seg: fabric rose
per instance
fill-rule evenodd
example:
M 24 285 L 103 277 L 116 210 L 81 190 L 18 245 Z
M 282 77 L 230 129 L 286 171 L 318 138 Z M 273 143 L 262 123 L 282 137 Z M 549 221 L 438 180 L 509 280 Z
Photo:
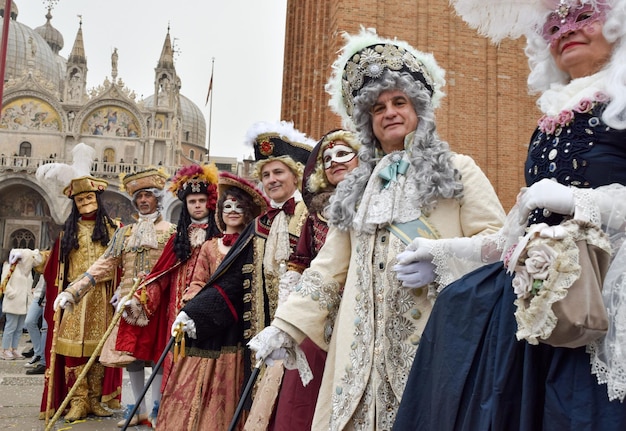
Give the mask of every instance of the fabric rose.
M 557 256 L 557 252 L 552 248 L 546 244 L 539 244 L 528 249 L 528 256 L 525 262 L 525 266 L 528 273 L 536 280 L 547 280 L 550 266 Z
M 593 101 L 586 98 L 582 98 L 574 108 L 574 111 L 581 113 L 585 113 L 590 111 L 595 103 Z
M 528 273 L 524 267 L 520 266 L 515 269 L 515 277 L 513 278 L 512 285 L 514 292 L 518 298 L 528 298 L 531 292 L 533 283 L 534 281 L 532 276 Z
M 562 110 L 558 115 L 556 120 L 559 125 L 564 126 L 570 123 L 572 120 L 574 116 L 573 112 L 569 110 Z

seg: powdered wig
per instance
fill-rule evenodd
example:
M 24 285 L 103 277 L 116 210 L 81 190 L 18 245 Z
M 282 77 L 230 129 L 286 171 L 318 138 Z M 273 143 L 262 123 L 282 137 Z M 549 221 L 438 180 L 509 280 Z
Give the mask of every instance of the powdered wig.
M 132 205 L 138 212 L 138 208 L 136 203 L 137 197 L 140 192 L 147 191 L 151 193 L 156 197 L 157 201 L 157 210 L 161 212 L 163 208 L 162 206 L 162 202 L 164 195 L 164 190 L 156 188 L 143 188 L 145 189 L 140 189 L 134 192 L 132 196 Z
M 386 70 L 379 80 L 371 82 L 363 88 L 355 99 L 354 113 L 352 117 L 358 131 L 358 138 L 362 145 L 359 155 L 359 165 L 339 184 L 331 202 L 329 214 L 329 223 L 343 230 L 350 229 L 359 200 L 363 193 L 376 163 L 382 155 L 381 146 L 373 131 L 371 109 L 383 91 L 398 90 L 403 91 L 412 103 L 419 119 L 417 128 L 413 134 L 408 136 L 404 144 L 414 172 L 406 181 L 415 181 L 418 193 L 412 197 L 425 214 L 429 214 L 436 206 L 438 199 L 445 198 L 461 199 L 463 190 L 459 172 L 454 167 L 451 160 L 453 154 L 450 150 L 449 145 L 438 138 L 430 92 L 421 83 L 412 78 L 410 74 Z
M 304 169 L 304 165 L 296 161 L 289 156 L 285 155 L 276 157 L 272 157 L 265 159 L 260 160 L 255 163 L 253 175 L 257 180 L 262 181 L 262 172 L 264 167 L 269 163 L 274 161 L 278 161 L 282 163 L 290 169 L 290 170 L 295 176 L 297 180 L 297 189 L 301 191 L 302 185 L 302 181 Z
M 355 134 L 349 131 L 340 129 L 329 133 L 322 138 L 322 143 L 316 156 L 316 166 L 314 171 L 307 180 L 307 189 L 312 193 L 316 193 L 331 188 L 335 188 L 329 183 L 325 172 L 323 160 L 323 154 L 329 143 L 335 141 L 341 141 L 358 153 L 361 145 L 356 138 Z

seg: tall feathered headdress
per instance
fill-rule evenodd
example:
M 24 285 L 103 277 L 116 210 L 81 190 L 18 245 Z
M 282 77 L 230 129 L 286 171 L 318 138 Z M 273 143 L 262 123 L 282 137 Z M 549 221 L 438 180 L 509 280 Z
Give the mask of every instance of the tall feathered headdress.
M 516 39 L 524 35 L 528 36 L 542 32 L 541 28 L 548 15 L 558 10 L 562 7 L 569 7 L 570 3 L 588 4 L 594 7 L 603 7 L 609 2 L 605 0 L 473 0 L 449 0 L 457 14 L 471 27 L 476 29 L 478 33 L 491 39 L 495 44 L 507 38 Z
M 43 164 L 36 169 L 36 177 L 39 183 L 43 184 L 52 181 L 56 183 L 63 188 L 69 185 L 73 179 L 91 175 L 91 167 L 96 155 L 95 149 L 84 143 L 78 143 L 72 150 L 72 164 L 58 163 L 51 163 Z
M 185 201 L 186 196 L 192 193 L 200 193 L 208 195 L 207 208 L 215 210 L 217 199 L 217 186 L 219 177 L 218 170 L 214 163 L 201 165 L 194 164 L 181 167 L 171 179 L 171 184 L 169 190 L 182 201 Z

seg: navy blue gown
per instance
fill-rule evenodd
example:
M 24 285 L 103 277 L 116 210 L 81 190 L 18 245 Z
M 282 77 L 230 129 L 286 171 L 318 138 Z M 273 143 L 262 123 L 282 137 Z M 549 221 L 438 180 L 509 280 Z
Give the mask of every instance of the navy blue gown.
M 535 346 L 516 339 L 515 300 L 512 284 L 512 276 L 507 274 L 501 261 L 478 269 L 446 287 L 438 297 L 420 343 L 394 425 L 394 431 L 422 430 L 427 431 L 568 431 L 599 431 L 626 430 L 626 405 L 617 401 L 609 402 L 605 385 L 599 385 L 595 375 L 591 374 L 590 356 L 583 347 L 575 349 L 553 347 L 543 344 Z M 609 128 L 599 119 L 603 104 L 596 104 L 590 112 L 575 114 L 573 121 L 552 133 L 537 131 L 533 134 L 525 169 L 526 183 L 531 184 L 545 178 L 554 178 L 562 184 L 584 187 L 595 187 L 615 183 L 626 184 L 626 132 Z M 557 225 L 563 217 L 536 209 L 531 215 L 529 223 L 545 222 Z

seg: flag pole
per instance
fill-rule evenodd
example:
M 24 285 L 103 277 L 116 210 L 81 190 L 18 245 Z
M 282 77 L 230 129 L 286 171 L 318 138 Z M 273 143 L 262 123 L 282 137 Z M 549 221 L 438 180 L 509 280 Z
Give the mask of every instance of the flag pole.
M 11 0 L 6 0 L 5 2 L 3 22 L 2 35 L 0 50 L 0 109 L 1 111 L 4 92 L 6 60 L 8 42 L 9 28 L 10 19 L 11 11 Z
M 213 79 L 214 67 L 215 57 L 212 57 L 212 65 L 210 81 L 207 95 L 207 99 L 205 103 L 209 102 L 210 97 L 209 114 L 208 136 L 207 145 L 207 154 L 206 152 L 207 159 L 207 163 L 210 155 L 211 138 L 211 134 L 212 112 L 212 93 Z

